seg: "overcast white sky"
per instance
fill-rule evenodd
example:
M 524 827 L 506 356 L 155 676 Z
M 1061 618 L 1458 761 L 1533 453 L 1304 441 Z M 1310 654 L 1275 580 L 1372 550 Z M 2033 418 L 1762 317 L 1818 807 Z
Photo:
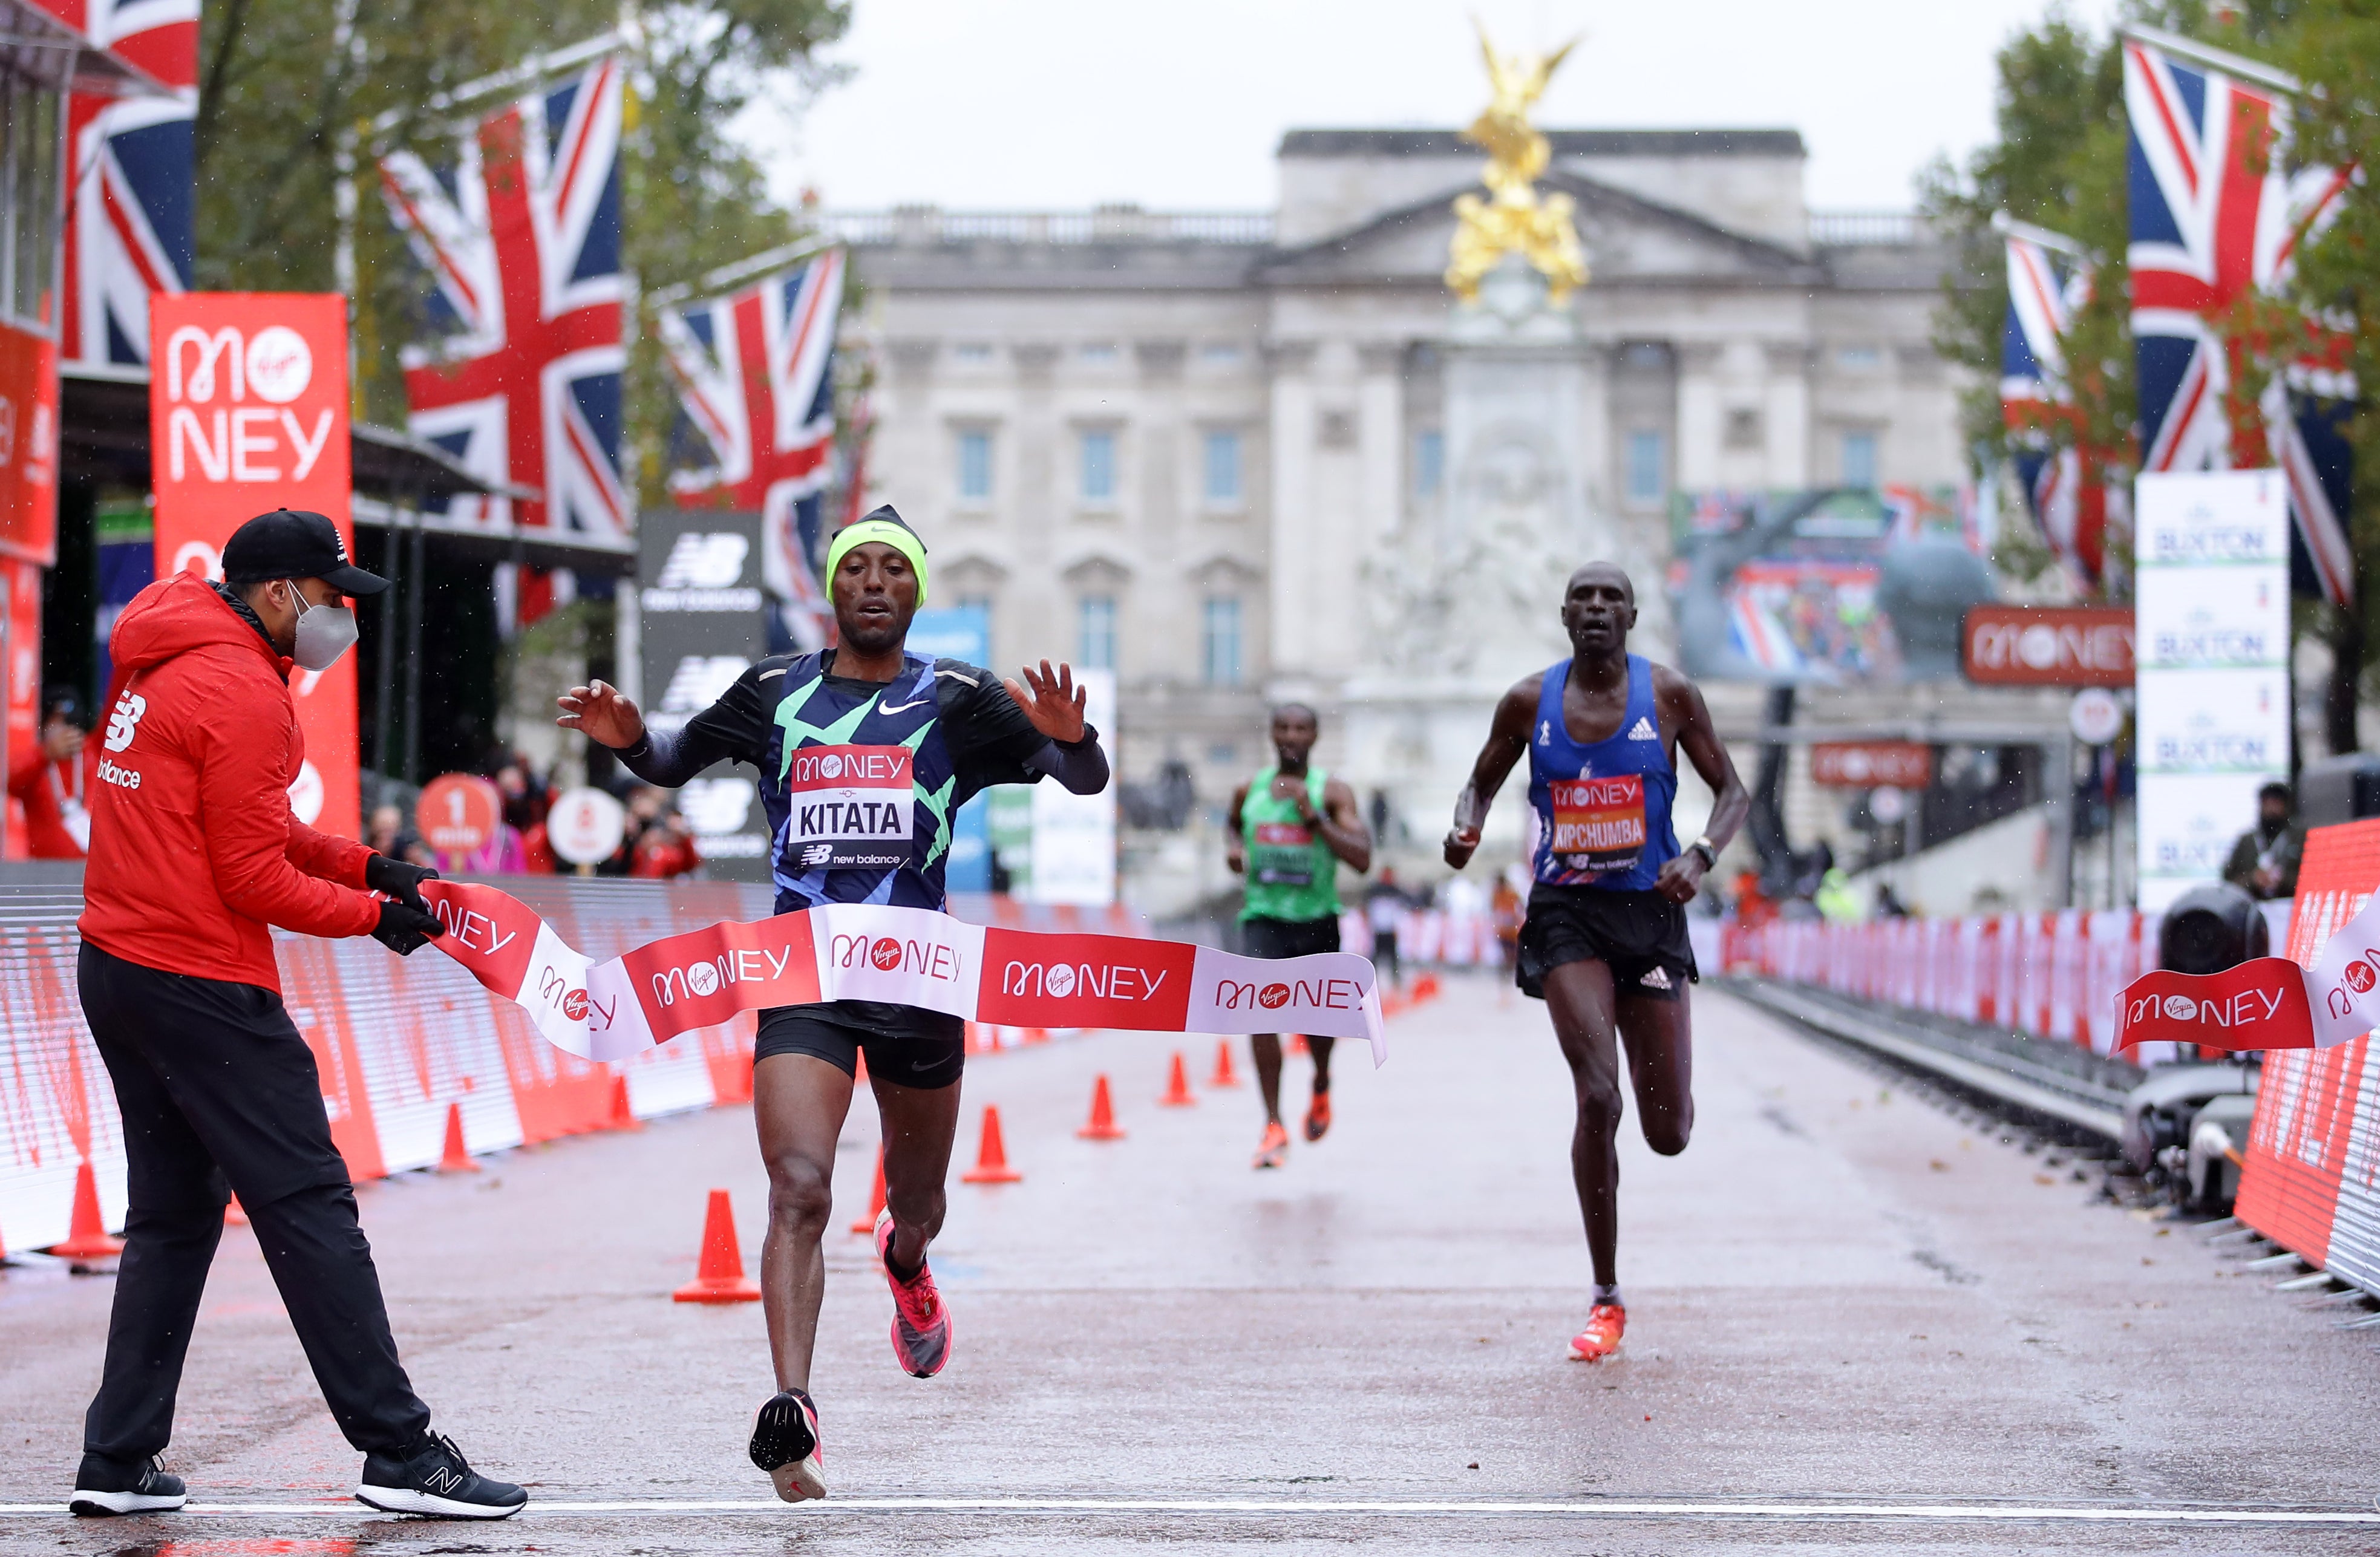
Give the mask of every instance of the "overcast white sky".
M 1273 149 L 1287 128 L 1460 126 L 1484 104 L 1486 85 L 1465 13 L 1476 9 L 1501 48 L 1535 47 L 1586 33 L 1548 91 L 1537 119 L 1546 128 L 1778 127 L 1800 128 L 1810 149 L 1808 198 L 1820 208 L 1907 208 L 1913 173 L 1940 149 L 1961 155 L 1990 132 L 1994 51 L 2012 28 L 2044 14 L 2051 0 L 856 0 L 852 32 L 828 56 L 856 68 L 795 123 L 757 114 L 743 127 L 764 152 L 781 197 L 815 186 L 832 207 L 868 210 L 912 201 L 970 209 L 1077 209 L 1117 199 L 1165 209 L 1266 208 L 1274 201 Z M 2115 0 L 2070 0 L 2074 15 L 2104 27 Z

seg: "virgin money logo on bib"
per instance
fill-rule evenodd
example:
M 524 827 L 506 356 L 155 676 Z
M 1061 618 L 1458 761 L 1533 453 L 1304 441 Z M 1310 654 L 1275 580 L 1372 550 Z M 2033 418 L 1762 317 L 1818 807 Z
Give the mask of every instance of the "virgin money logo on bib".
M 1573 869 L 1602 872 L 1633 870 L 1645 844 L 1647 833 L 1642 774 L 1629 774 L 1616 777 L 1554 780 L 1549 785 L 1554 821 L 1551 849 Z
M 820 746 L 798 748 L 790 755 L 785 775 L 791 808 L 787 838 L 792 858 L 805 868 L 874 867 L 903 864 L 910 858 L 914 815 L 914 752 L 900 746 Z

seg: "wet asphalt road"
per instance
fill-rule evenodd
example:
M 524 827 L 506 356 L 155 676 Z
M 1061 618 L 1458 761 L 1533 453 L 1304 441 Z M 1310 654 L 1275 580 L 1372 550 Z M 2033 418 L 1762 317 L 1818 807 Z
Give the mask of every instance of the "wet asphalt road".
M 402 1346 L 440 1422 L 487 1471 L 532 1485 L 531 1514 L 492 1527 L 387 1521 L 340 1502 L 358 1465 L 328 1421 L 248 1234 L 228 1233 L 201 1317 L 169 1463 L 203 1502 L 309 1506 L 297 1511 L 98 1522 L 0 1512 L 0 1551 L 58 1553 L 867 1552 L 1392 1548 L 1417 1551 L 2380 1551 L 2380 1517 L 2365 1527 L 2089 1522 L 2030 1511 L 2374 1510 L 2380 1479 L 2380 1360 L 2372 1341 L 2163 1222 L 2095 1200 L 2096 1181 L 1967 1126 L 1716 991 L 1698 993 L 1695 1139 L 1678 1160 L 1624 1144 L 1622 1272 L 1633 1324 L 1622 1356 L 1594 1368 L 1564 1360 L 1590 1277 L 1567 1172 L 1569 1089 L 1540 1006 L 1459 979 L 1441 1000 L 1394 1022 L 1386 1070 L 1342 1050 L 1335 1131 L 1275 1174 L 1248 1170 L 1259 1122 L 1252 1086 L 1158 1109 L 1171 1040 L 1111 1034 L 975 1062 L 961 1158 L 972 1160 L 978 1104 L 1000 1105 L 1021 1186 L 953 1188 L 934 1264 L 954 1313 L 954 1361 L 926 1383 L 900 1373 L 885 1339 L 891 1307 L 863 1238 L 835 1232 L 817 1379 L 832 1502 L 782 1509 L 742 1454 L 751 1414 L 771 1389 L 758 1306 L 702 1309 L 666 1299 L 691 1273 L 705 1190 L 732 1188 L 747 1259 L 757 1252 L 764 1197 L 747 1110 L 724 1110 L 492 1158 L 477 1178 L 413 1174 L 361 1192 Z M 103 1339 L 110 1280 L 15 1268 L 0 1276 L 0 1504 L 55 1503 L 68 1488 Z M 873 1113 L 856 1112 L 844 1144 L 838 1228 L 857 1213 L 875 1145 Z M 1075 1139 L 1096 1071 L 1111 1075 L 1126 1141 Z M 1887 1510 L 1754 1518 L 1705 1510 L 1742 1502 Z M 953 1510 L 903 1500 L 1013 1499 L 1046 1506 Z M 1924 1513 L 1946 1503 L 2010 1514 L 1995 1524 Z M 1211 1067 L 1212 1040 L 1190 1042 L 1194 1075 Z

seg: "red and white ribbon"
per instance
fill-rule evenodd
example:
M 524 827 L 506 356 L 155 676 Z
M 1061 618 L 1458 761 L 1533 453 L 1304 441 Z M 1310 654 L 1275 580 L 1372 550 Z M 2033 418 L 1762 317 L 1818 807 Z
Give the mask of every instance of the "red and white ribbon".
M 1026 931 L 976 925 L 930 910 L 865 905 L 836 905 L 672 935 L 600 963 L 569 946 L 536 911 L 492 886 L 432 880 L 420 889 L 449 932 L 432 943 L 492 991 L 519 1004 L 542 1036 L 565 1052 L 594 1061 L 617 1061 L 748 1010 L 851 998 L 899 1004 L 1005 1026 L 1193 1032 L 1282 1031 L 1367 1040 L 1377 1067 L 1387 1059 L 1384 1027 L 1374 971 L 1366 958 L 1341 952 L 1268 961 L 1182 943 L 1101 935 Z
M 2291 1049 L 2326 1049 L 2352 1040 L 2380 1026 L 2380 894 L 2330 938 L 2311 971 L 2284 957 L 2255 958 L 2218 973 L 2196 976 L 2161 970 L 2145 974 L 2124 991 L 2116 1048 L 2151 1041 L 2172 1040 L 2233 1052 Z

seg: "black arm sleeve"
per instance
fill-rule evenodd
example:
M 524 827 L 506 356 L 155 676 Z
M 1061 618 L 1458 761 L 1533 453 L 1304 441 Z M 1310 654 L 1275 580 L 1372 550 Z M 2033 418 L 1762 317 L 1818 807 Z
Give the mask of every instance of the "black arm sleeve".
M 1097 731 L 1087 727 L 1084 740 L 1069 745 L 1048 739 L 1040 749 L 1026 760 L 1026 766 L 1056 779 L 1064 788 L 1079 796 L 1098 795 L 1105 788 L 1111 775 L 1108 759 L 1099 742 Z
M 678 733 L 663 733 L 649 728 L 635 746 L 616 751 L 620 762 L 643 782 L 666 787 L 678 787 L 722 759 L 759 765 L 765 758 L 771 711 L 760 686 L 761 680 L 784 675 L 784 660 L 774 657 L 747 670 L 711 707 L 693 716 Z

